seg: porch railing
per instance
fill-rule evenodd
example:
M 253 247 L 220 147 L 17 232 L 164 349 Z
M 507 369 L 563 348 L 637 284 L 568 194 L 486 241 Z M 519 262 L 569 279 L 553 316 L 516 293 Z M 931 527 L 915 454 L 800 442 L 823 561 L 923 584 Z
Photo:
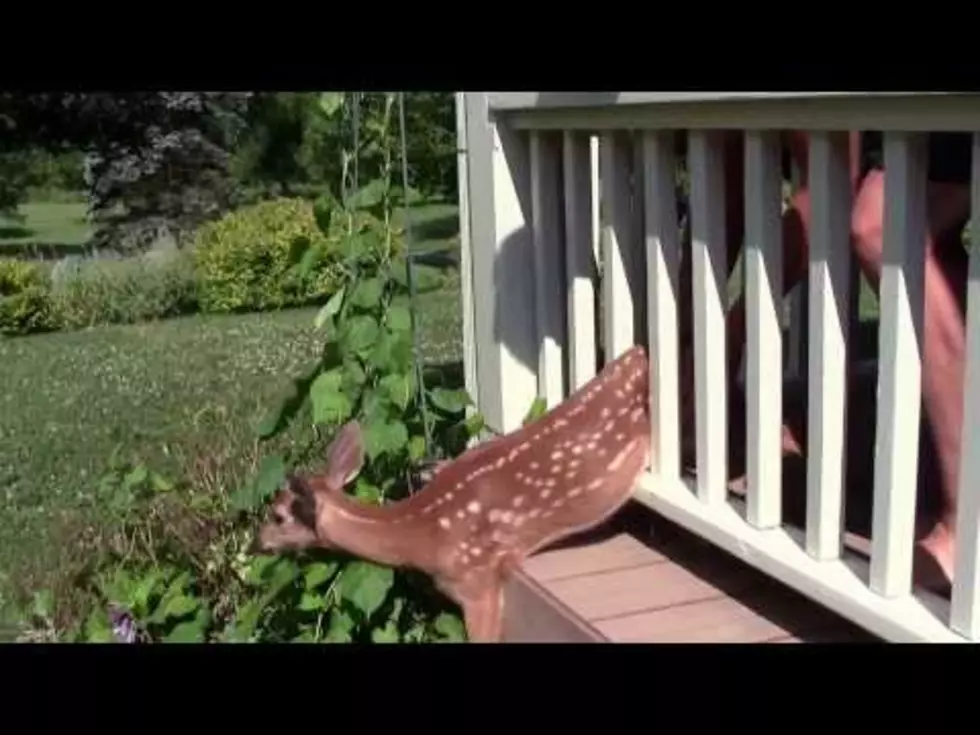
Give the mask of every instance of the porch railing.
M 637 500 L 883 638 L 894 641 L 975 641 L 980 637 L 980 425 L 970 413 L 980 407 L 980 228 L 973 227 L 968 295 L 966 402 L 957 539 L 957 568 L 951 603 L 911 587 L 919 430 L 924 270 L 926 152 L 924 131 L 980 131 L 980 95 L 935 93 L 458 93 L 467 383 L 490 424 L 499 430 L 513 430 L 538 394 L 553 405 L 595 373 L 600 337 L 607 359 L 639 341 L 650 345 L 653 463 L 636 490 Z M 849 238 L 851 196 L 845 131 L 856 129 L 883 130 L 887 171 L 884 259 L 880 288 L 879 363 L 870 562 L 844 547 L 845 410 L 852 270 Z M 782 524 L 780 435 L 783 373 L 782 331 L 781 173 L 777 130 L 810 130 L 811 229 L 808 280 L 808 429 L 805 530 Z M 744 505 L 728 498 L 725 314 L 728 306 L 721 129 L 746 130 L 745 294 L 746 320 L 747 491 Z M 678 337 L 680 243 L 675 208 L 675 131 L 687 132 L 692 240 L 697 479 L 683 478 L 680 463 Z M 979 142 L 974 136 L 972 212 L 980 211 Z M 597 207 L 603 208 L 600 243 L 593 242 Z M 593 145 L 598 140 L 601 190 Z

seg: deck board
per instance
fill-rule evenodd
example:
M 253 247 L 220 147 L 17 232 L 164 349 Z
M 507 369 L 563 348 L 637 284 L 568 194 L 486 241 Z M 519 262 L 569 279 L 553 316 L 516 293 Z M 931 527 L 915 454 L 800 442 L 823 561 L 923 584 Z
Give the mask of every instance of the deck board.
M 600 530 L 571 540 L 533 556 L 525 564 L 524 573 L 574 615 L 593 628 L 599 637 L 615 642 L 704 642 L 725 643 L 875 641 L 874 637 L 835 614 L 672 523 L 642 508 L 629 508 Z

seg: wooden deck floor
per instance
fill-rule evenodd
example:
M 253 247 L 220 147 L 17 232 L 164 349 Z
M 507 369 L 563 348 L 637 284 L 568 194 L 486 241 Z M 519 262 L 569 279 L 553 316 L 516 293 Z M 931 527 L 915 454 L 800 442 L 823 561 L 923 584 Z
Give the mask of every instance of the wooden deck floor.
M 525 563 L 525 576 L 561 609 L 567 634 L 561 639 L 627 642 L 781 643 L 788 642 L 870 642 L 878 639 L 799 594 L 646 509 L 629 507 L 603 528 L 536 554 Z M 527 631 L 528 623 L 513 638 L 541 639 Z M 508 601 L 513 607 L 529 604 L 526 592 L 521 600 Z M 529 610 L 522 618 L 534 617 Z

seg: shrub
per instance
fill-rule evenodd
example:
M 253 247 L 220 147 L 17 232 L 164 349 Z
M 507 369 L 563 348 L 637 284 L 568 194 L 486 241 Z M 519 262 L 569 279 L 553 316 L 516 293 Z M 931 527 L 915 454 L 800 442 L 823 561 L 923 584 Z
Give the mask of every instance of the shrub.
M 255 311 L 310 304 L 334 293 L 341 278 L 342 222 L 331 222 L 326 234 L 319 230 L 313 204 L 307 200 L 292 198 L 279 198 L 265 201 L 237 210 L 216 221 L 202 226 L 195 237 L 194 248 L 201 309 L 207 312 Z M 361 217 L 359 221 L 367 234 L 381 238 L 384 224 L 371 218 Z M 399 252 L 401 240 L 396 237 L 395 248 Z M 329 209 L 319 215 L 330 218 Z
M 194 310 L 196 293 L 193 264 L 188 254 L 173 251 L 152 251 L 140 256 L 128 258 L 102 256 L 87 258 L 70 258 L 60 262 L 52 272 L 52 311 L 60 328 L 82 328 L 101 324 L 128 323 L 170 317 Z
M 3 257 L 0 261 L 0 333 L 7 335 L 20 335 L 48 329 L 51 325 L 50 293 L 48 278 L 40 266 L 31 262 Z

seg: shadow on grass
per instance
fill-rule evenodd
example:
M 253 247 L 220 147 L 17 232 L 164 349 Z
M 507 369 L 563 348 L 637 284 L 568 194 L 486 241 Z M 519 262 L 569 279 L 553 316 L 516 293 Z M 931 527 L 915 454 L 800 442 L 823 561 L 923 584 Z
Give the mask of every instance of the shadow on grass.
M 457 253 L 437 250 L 420 253 L 413 253 L 411 257 L 412 263 L 417 266 L 421 265 L 440 270 L 455 269 L 459 268 L 459 257 Z
M 431 363 L 423 365 L 423 376 L 426 385 L 430 387 L 441 387 L 454 390 L 464 387 L 464 368 L 462 360 L 442 363 Z
M 413 222 L 413 233 L 420 240 L 438 240 L 449 239 L 459 234 L 459 219 L 457 214 L 447 214 L 446 215 L 427 220 L 417 222 Z
M 89 252 L 89 246 L 83 243 L 75 243 L 53 242 L 48 243 L 40 242 L 10 243 L 0 242 L 0 256 L 45 260 L 59 259 L 71 255 L 82 255 Z M 0 241 L 5 237 L 15 237 L 12 235 L 3 236 L 3 230 L 0 230 Z
M 9 225 L 7 226 L 0 226 L 0 240 L 9 239 L 18 239 L 30 237 L 31 235 L 35 234 L 35 230 L 27 227 L 16 225 Z

